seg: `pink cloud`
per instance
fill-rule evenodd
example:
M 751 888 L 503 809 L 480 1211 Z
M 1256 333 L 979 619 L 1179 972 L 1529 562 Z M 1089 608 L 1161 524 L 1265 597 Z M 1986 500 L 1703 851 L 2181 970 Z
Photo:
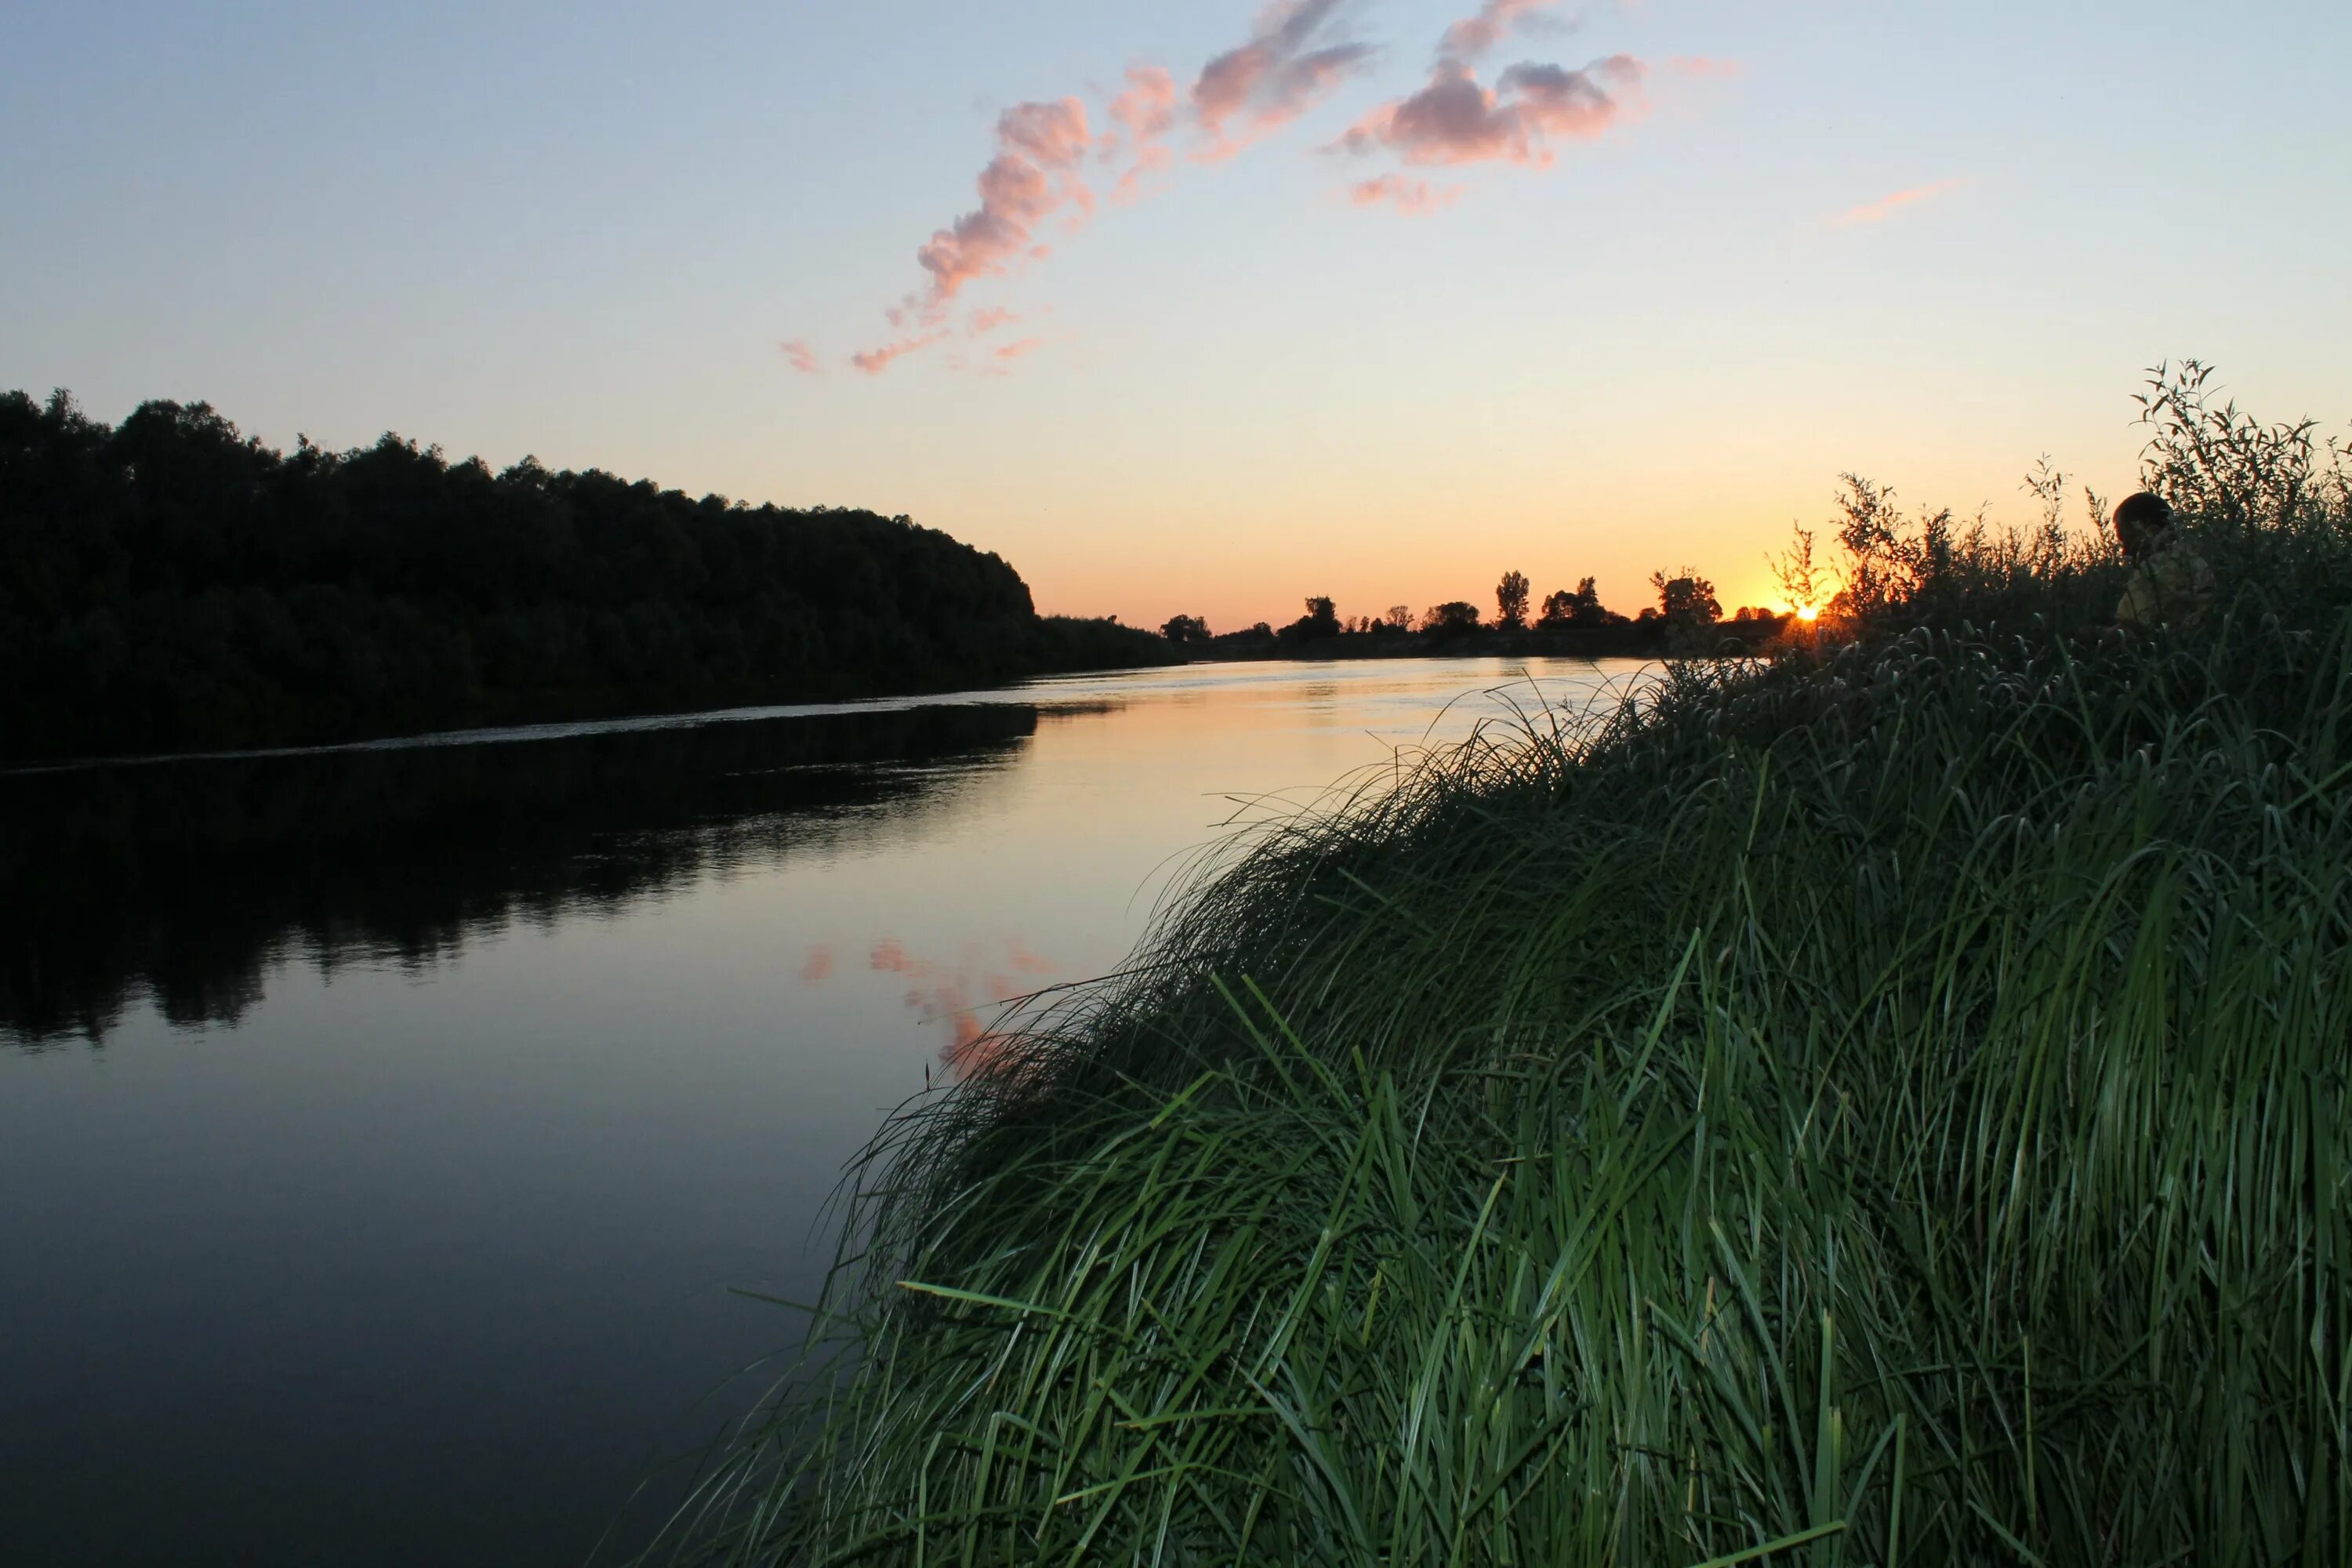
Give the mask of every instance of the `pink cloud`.
M 1147 176 L 1166 172 L 1174 165 L 1175 155 L 1172 150 L 1163 145 L 1152 145 L 1139 150 L 1136 163 L 1122 175 L 1108 199 L 1115 205 L 1130 205 L 1142 198 Z
M 973 342 L 1020 319 L 1003 308 L 977 309 L 950 325 L 966 288 L 1048 259 L 1058 238 L 1084 228 L 1097 208 L 1087 166 L 1119 171 L 1108 200 L 1131 203 L 1177 162 L 1172 142 L 1187 124 L 1202 138 L 1199 160 L 1216 163 L 1307 113 L 1371 62 L 1377 47 L 1347 37 L 1342 25 L 1357 0 L 1267 0 L 1246 41 L 1209 59 L 1187 88 L 1163 66 L 1134 64 L 1090 125 L 1087 105 L 1075 97 L 1018 104 L 997 120 L 994 153 L 977 180 L 979 205 L 934 233 L 917 253 L 927 282 L 886 312 L 897 340 L 853 355 L 850 363 L 869 376 L 952 336 Z M 1408 167 L 1499 162 L 1549 166 L 1559 142 L 1596 139 L 1641 110 L 1645 66 L 1622 54 L 1577 70 L 1520 62 L 1483 84 L 1472 61 L 1507 38 L 1543 25 L 1573 25 L 1556 15 L 1568 0 L 1476 0 L 1476 10 L 1445 30 L 1441 61 L 1425 88 L 1360 119 L 1337 145 L 1355 153 L 1384 153 Z M 1395 174 L 1365 178 L 1349 191 L 1354 204 L 1422 215 L 1454 205 L 1463 190 Z M 1034 338 L 1006 345 L 981 361 L 985 374 L 1042 345 Z M 1687 57 L 1670 65 L 1678 75 L 1720 75 L 1738 68 L 1729 63 Z M 814 372 L 815 357 L 799 343 L 785 346 L 796 367 Z
M 1524 25 L 1556 7 L 1561 0 L 1487 0 L 1475 15 L 1454 23 L 1447 29 L 1440 47 L 1444 58 L 1465 62 L 1475 60 Z
M 1107 162 L 1127 155 L 1131 161 L 1108 198 L 1116 205 L 1129 205 L 1140 198 L 1147 176 L 1172 167 L 1175 156 L 1165 142 L 1176 126 L 1179 89 L 1171 73 L 1159 66 L 1140 66 L 1129 68 L 1126 88 L 1107 108 L 1108 118 L 1125 130 L 1108 133 L 1102 140 L 1102 154 Z
M 1074 97 L 1055 102 L 1025 102 L 1005 111 L 998 120 L 998 153 L 977 179 L 981 205 L 938 232 L 918 252 L 918 261 L 930 278 L 929 289 L 890 313 L 894 324 L 904 325 L 910 315 L 927 324 L 935 324 L 963 288 L 978 279 L 1004 274 L 1021 257 L 1043 254 L 1034 237 L 1036 226 L 1066 207 L 1074 208 L 1073 227 L 1093 211 L 1094 197 L 1079 173 L 1092 142 L 1085 105 Z
M 1000 145 L 1008 153 L 1024 154 L 1045 168 L 1063 169 L 1078 165 L 1092 144 L 1084 104 L 1075 98 L 1066 98 L 1055 103 L 1024 102 L 1003 112 L 999 122 Z
M 1873 202 L 1850 209 L 1832 221 L 1832 226 L 1876 224 L 1884 221 L 1904 208 L 1964 187 L 1973 183 L 1970 177 L 1959 177 L 1899 191 Z
M 1161 66 L 1139 66 L 1127 70 L 1127 87 L 1107 109 L 1108 117 L 1122 126 L 1139 146 L 1166 138 L 1175 127 L 1178 89 L 1171 74 Z
M 950 334 L 944 330 L 937 330 L 919 335 L 902 339 L 878 348 L 853 354 L 850 362 L 857 370 L 870 376 L 881 374 L 898 359 L 930 347 L 946 339 Z
M 1299 117 L 1323 100 L 1339 83 L 1361 68 L 1376 51 L 1368 44 L 1324 41 L 1343 0 L 1276 0 L 1260 16 L 1255 35 L 1247 43 L 1217 57 L 1206 64 L 1190 92 L 1193 116 L 1214 143 L 1201 155 L 1209 162 L 1232 155 L 1247 142 Z
M 803 981 L 811 984 L 820 983 L 830 975 L 835 966 L 835 959 L 834 950 L 829 946 L 821 944 L 812 948 L 801 972 Z
M 823 367 L 816 355 L 804 342 L 794 340 L 779 345 L 788 363 L 795 371 L 806 374 L 822 374 Z
M 1411 165 L 1439 165 L 1497 161 L 1547 167 L 1556 157 L 1549 140 L 1595 140 L 1632 112 L 1645 69 L 1640 61 L 1621 54 L 1578 71 L 1525 62 L 1505 69 L 1491 90 L 1481 84 L 1469 66 L 1449 60 L 1439 65 L 1429 86 L 1411 97 L 1384 106 L 1351 128 L 1338 145 L 1349 152 L 1391 151 Z
M 1427 182 L 1391 174 L 1360 183 L 1349 189 L 1350 199 L 1357 206 L 1392 205 L 1406 216 L 1420 216 L 1450 207 L 1459 200 L 1462 186 L 1433 187 Z
M 1666 63 L 1668 69 L 1680 76 L 1697 79 L 1728 79 L 1745 75 L 1745 62 L 1730 58 L 1697 56 L 1671 57 Z

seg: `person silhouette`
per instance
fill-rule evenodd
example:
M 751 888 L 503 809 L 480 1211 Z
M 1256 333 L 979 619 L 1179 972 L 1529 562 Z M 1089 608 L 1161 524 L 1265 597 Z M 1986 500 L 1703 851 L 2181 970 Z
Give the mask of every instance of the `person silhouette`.
M 2162 629 L 2185 633 L 2201 625 L 2210 613 L 2215 595 L 2215 574 L 2181 532 L 2168 503 L 2151 492 L 2139 492 L 2125 499 L 2114 510 L 2113 526 L 2126 560 L 2134 568 L 2116 611 L 2116 623 L 2126 630 L 2145 635 Z

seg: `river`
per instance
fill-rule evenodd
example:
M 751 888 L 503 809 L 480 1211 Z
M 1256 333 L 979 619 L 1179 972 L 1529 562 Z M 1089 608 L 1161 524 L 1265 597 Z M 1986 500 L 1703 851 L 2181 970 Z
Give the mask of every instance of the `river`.
M 1374 789 L 1400 753 L 1550 705 L 1579 710 L 1636 678 L 1634 665 L 1405 660 L 1207 666 L 1055 680 L 949 698 L 539 729 L 307 753 L 191 759 L 0 776 L 0 1563 L 566 1565 L 627 1542 L 675 1489 L 636 1483 L 705 1443 L 762 1387 L 801 1320 L 741 1292 L 807 1300 L 832 1257 L 824 1205 L 845 1163 L 895 1105 L 940 1080 L 1002 999 L 1115 970 L 1202 851 L 1250 822 L 1318 802 L 1342 777 Z

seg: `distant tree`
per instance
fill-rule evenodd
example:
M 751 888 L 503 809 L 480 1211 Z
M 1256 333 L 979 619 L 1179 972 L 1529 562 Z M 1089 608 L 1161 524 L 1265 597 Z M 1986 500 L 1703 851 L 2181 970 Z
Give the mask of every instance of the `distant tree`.
M 1405 605 L 1396 605 L 1390 607 L 1385 617 L 1386 624 L 1394 630 L 1401 632 L 1410 632 L 1413 629 L 1414 619 L 1409 606 Z
M 1161 635 L 1171 642 L 1181 646 L 1208 643 L 1213 636 L 1204 618 L 1179 614 L 1164 623 L 1160 629 Z
M 1597 593 L 1596 579 L 1588 575 L 1580 581 L 1577 589 L 1558 591 L 1547 596 L 1543 602 L 1541 625 L 1551 629 L 1564 626 L 1596 628 L 1622 622 L 1603 606 Z
M 1526 625 L 1530 589 L 1528 578 L 1515 569 L 1507 572 L 1496 585 L 1496 600 L 1498 610 L 1497 625 L 1507 630 L 1521 630 Z
M 1422 620 L 1423 631 L 1442 637 L 1455 636 L 1477 630 L 1480 625 L 1479 612 L 1475 605 L 1466 601 L 1450 601 L 1430 607 L 1423 613 Z
M 1651 582 L 1660 595 L 1659 610 L 1664 619 L 1677 626 L 1711 626 L 1722 618 L 1722 609 L 1712 584 L 1698 574 L 1696 569 L 1686 565 L 1672 577 L 1663 572 L 1654 573 Z
M 1342 629 L 1336 613 L 1335 601 L 1328 596 L 1310 596 L 1305 600 L 1306 614 L 1298 620 L 1283 628 L 1279 635 L 1286 640 L 1300 641 L 1321 640 L 1338 637 Z

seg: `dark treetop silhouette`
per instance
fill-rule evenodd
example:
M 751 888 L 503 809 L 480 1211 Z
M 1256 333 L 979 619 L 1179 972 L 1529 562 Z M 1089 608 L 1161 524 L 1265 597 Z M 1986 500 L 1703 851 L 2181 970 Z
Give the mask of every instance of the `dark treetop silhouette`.
M 530 458 L 500 473 L 386 434 L 373 447 L 334 454 L 303 440 L 290 456 L 262 447 L 204 404 L 146 403 L 116 428 L 85 416 L 63 393 L 41 404 L 21 392 L 0 395 L 0 763 L 63 755 L 307 743 L 466 726 L 989 684 L 1026 674 L 1162 662 L 1165 640 L 1108 622 L 1037 616 L 1028 589 L 1010 563 L 904 519 L 826 508 L 794 510 L 688 495 L 600 472 L 550 472 Z

